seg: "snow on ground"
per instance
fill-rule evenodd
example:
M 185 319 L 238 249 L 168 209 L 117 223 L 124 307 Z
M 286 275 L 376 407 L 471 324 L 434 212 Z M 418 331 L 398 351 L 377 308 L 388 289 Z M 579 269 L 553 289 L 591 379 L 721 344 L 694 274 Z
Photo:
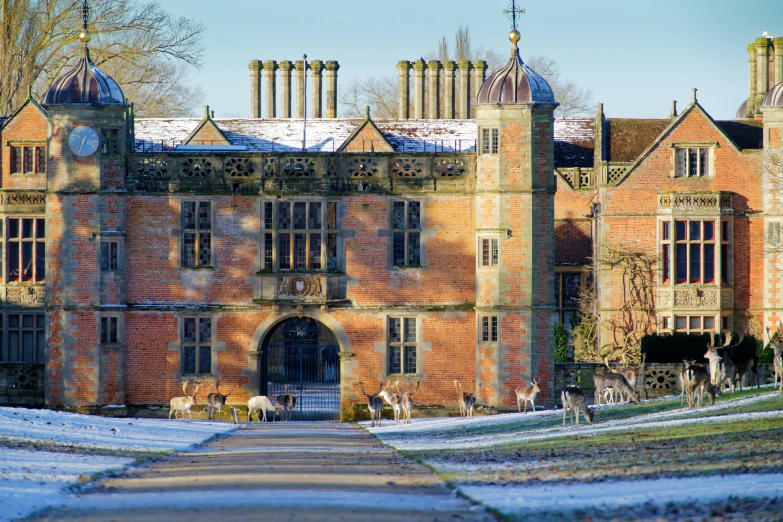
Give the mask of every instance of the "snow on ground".
M 132 463 L 134 459 L 124 458 L 10 449 L 3 448 L 0 452 L 0 520 L 10 520 L 22 517 L 47 506 L 64 501 L 67 495 L 66 488 L 71 484 L 78 482 L 81 476 L 121 468 Z
M 401 450 L 438 450 L 493 446 L 522 440 L 540 440 L 574 435 L 589 436 L 597 434 L 647 428 L 661 428 L 703 423 L 724 422 L 753 419 L 783 417 L 783 411 L 718 415 L 723 410 L 749 405 L 771 399 L 772 394 L 763 394 L 705 406 L 695 410 L 686 408 L 647 414 L 601 422 L 600 415 L 602 409 L 622 407 L 622 405 L 602 406 L 596 409 L 596 423 L 586 424 L 583 418 L 580 425 L 563 428 L 559 425 L 553 427 L 535 428 L 532 424 L 550 420 L 554 417 L 562 418 L 563 410 L 549 410 L 523 414 L 508 414 L 464 419 L 456 417 L 431 419 L 414 419 L 411 425 L 397 425 L 388 420 L 385 426 L 372 428 L 367 421 L 363 426 L 379 437 L 383 442 Z M 695 418 L 682 418 L 694 414 L 716 414 Z M 484 433 L 481 428 L 493 428 L 494 433 Z M 511 425 L 507 431 L 502 429 L 502 425 Z
M 95 449 L 142 451 L 179 451 L 188 449 L 217 434 L 225 433 L 234 429 L 234 425 L 227 423 L 157 419 L 111 418 L 45 410 L 0 407 L 0 438 L 23 441 L 45 441 L 60 445 L 70 445 Z
M 36 451 L 0 448 L 0 521 L 13 520 L 52 505 L 63 503 L 68 497 L 66 487 L 79 481 L 81 476 L 122 468 L 134 462 L 132 458 L 109 457 L 80 453 L 74 447 L 87 451 L 99 449 L 121 451 L 148 452 L 188 450 L 217 434 L 229 432 L 235 428 L 233 424 L 158 419 L 110 418 L 44 410 L 0 407 L 0 439 L 24 442 L 49 443 L 55 446 L 70 446 L 69 452 Z
M 530 510 L 565 511 L 602 507 L 617 507 L 642 504 L 649 502 L 660 504 L 696 501 L 703 503 L 726 499 L 730 496 L 752 498 L 773 498 L 783 495 L 783 474 L 748 474 L 686 478 L 669 478 L 620 482 L 609 482 L 578 484 L 561 484 L 528 486 L 462 485 L 458 489 L 474 500 L 507 514 L 514 514 Z

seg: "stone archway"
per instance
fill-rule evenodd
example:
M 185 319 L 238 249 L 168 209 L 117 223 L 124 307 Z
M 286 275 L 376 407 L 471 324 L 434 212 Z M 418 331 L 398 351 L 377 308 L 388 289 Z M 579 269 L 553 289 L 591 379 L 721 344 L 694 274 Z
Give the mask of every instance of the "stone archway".
M 263 359 L 269 357 L 269 351 L 264 351 L 264 344 L 277 335 L 282 325 L 291 319 L 303 318 L 315 320 L 330 332 L 334 342 L 339 349 L 339 370 L 335 373 L 339 374 L 339 397 L 340 409 L 343 413 L 357 397 L 353 390 L 353 385 L 355 380 L 354 371 L 357 363 L 353 359 L 347 334 L 340 324 L 330 315 L 317 308 L 303 312 L 295 312 L 276 315 L 271 315 L 259 324 L 248 348 L 248 363 L 247 368 L 243 370 L 243 375 L 248 377 L 248 384 L 243 386 L 243 390 L 250 396 L 260 395 L 262 391 L 268 391 L 268 386 L 265 390 L 261 384 Z M 323 354 L 319 354 L 323 363 Z

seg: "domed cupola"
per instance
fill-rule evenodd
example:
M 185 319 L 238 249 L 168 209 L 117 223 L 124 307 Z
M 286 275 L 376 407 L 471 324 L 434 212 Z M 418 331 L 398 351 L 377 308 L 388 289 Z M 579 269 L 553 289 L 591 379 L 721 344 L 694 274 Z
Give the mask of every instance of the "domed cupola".
M 91 60 L 88 44 L 91 39 L 91 35 L 87 28 L 87 19 L 89 9 L 85 1 L 83 11 L 84 27 L 78 38 L 84 44 L 83 55 L 73 68 L 55 81 L 47 92 L 44 105 L 88 104 L 107 105 L 126 105 L 125 97 L 119 85 L 109 76 L 98 68 Z
M 765 98 L 761 108 L 783 108 L 783 83 L 779 83 L 770 90 Z
M 518 43 L 521 38 L 520 33 L 515 29 L 510 32 L 509 38 L 513 44 L 510 59 L 505 66 L 492 74 L 486 81 L 480 89 L 477 100 L 479 104 L 542 103 L 556 103 L 552 89 L 545 79 L 525 64 L 520 57 Z

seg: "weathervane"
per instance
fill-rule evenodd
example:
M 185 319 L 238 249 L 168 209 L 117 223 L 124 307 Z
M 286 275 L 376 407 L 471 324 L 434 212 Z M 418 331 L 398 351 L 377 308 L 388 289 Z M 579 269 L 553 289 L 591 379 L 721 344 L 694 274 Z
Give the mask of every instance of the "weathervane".
M 517 15 L 525 14 L 525 10 L 517 7 L 516 5 L 516 1 L 512 0 L 511 4 L 508 8 L 503 11 L 503 14 L 507 15 L 512 21 L 512 29 L 517 31 Z
M 90 13 L 90 8 L 87 0 L 83 0 L 82 13 L 83 27 L 86 31 L 87 30 L 88 24 L 88 20 Z

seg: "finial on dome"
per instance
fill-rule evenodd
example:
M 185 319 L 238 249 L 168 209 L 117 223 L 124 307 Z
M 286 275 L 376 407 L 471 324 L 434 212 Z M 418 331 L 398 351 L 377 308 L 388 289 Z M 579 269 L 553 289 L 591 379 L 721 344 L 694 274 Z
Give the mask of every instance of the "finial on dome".
M 512 23 L 512 30 L 509 34 L 509 39 L 512 43 L 515 49 L 517 47 L 518 43 L 521 39 L 521 35 L 517 29 L 517 16 L 520 14 L 525 14 L 525 10 L 521 9 L 516 6 L 516 0 L 512 0 L 511 5 L 506 9 L 502 12 L 505 14 L 511 19 Z
M 81 33 L 79 35 L 79 40 L 86 46 L 91 39 L 91 34 L 88 29 L 88 22 L 91 9 L 88 4 L 88 0 L 84 0 L 82 7 L 82 17 L 83 25 Z
M 518 44 L 518 43 L 521 39 L 521 35 L 518 30 L 514 29 L 509 34 L 509 39 L 516 48 Z

